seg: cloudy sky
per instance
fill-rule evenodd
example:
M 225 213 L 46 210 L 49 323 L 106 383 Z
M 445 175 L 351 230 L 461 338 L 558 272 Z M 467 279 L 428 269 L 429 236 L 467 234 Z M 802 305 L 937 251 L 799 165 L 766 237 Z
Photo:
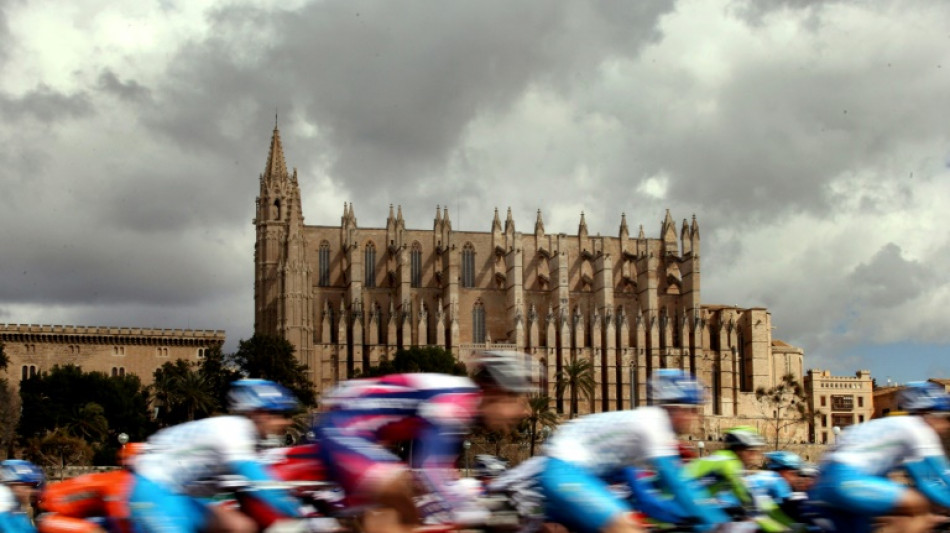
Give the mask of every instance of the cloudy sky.
M 0 322 L 227 329 L 229 350 L 253 332 L 253 207 L 277 109 L 288 164 L 299 168 L 307 224 L 338 224 L 344 201 L 353 201 L 361 226 L 383 226 L 389 203 L 402 204 L 409 227 L 430 228 L 436 205 L 450 205 L 455 229 L 489 231 L 493 207 L 512 207 L 519 230 L 531 231 L 536 210 L 542 208 L 548 232 L 575 232 L 583 210 L 591 232 L 616 235 L 621 212 L 656 238 L 666 207 L 677 220 L 696 214 L 702 227 L 704 302 L 769 307 L 778 338 L 806 348 L 807 365 L 846 374 L 868 367 L 880 381 L 950 376 L 950 53 L 950 3 L 926 1 L 829 2 L 712 0 L 667 2 L 359 1 L 220 1 L 162 0 L 151 2 L 0 0 Z

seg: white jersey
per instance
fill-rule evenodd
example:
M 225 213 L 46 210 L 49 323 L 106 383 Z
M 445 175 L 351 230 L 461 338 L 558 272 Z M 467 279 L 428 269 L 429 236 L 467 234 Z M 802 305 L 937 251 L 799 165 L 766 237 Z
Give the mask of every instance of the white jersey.
M 222 475 L 233 474 L 229 465 L 236 461 L 260 461 L 257 451 L 258 434 L 254 425 L 248 418 L 240 416 L 219 416 L 186 423 L 161 430 L 148 439 L 146 452 L 134 458 L 133 468 L 136 473 L 175 492 L 198 496 L 204 496 L 216 490 L 213 480 Z
M 594 414 L 575 419 L 561 426 L 544 446 L 542 451 L 546 456 L 559 459 L 582 467 L 596 475 L 603 475 L 628 466 L 643 465 L 650 459 L 665 456 L 678 456 L 677 440 L 668 415 L 662 407 L 645 407 L 634 410 L 617 411 Z
M 11 489 L 4 485 L 0 484 L 0 513 L 7 513 L 17 511 L 19 510 L 19 504 L 14 495 Z
M 823 459 L 823 463 L 832 462 L 849 465 L 869 475 L 882 476 L 906 462 L 915 462 L 930 456 L 938 457 L 944 455 L 943 447 L 937 434 L 919 416 L 893 416 L 874 420 L 848 428 L 838 436 L 838 442 Z

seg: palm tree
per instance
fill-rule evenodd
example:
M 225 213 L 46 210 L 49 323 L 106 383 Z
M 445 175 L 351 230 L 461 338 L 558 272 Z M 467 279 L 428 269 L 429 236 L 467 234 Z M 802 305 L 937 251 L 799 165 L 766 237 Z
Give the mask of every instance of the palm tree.
M 595 385 L 594 372 L 593 365 L 589 359 L 583 358 L 575 359 L 564 365 L 557 375 L 557 394 L 561 397 L 566 387 L 570 392 L 570 418 L 577 416 L 578 408 L 578 401 L 581 396 L 586 400 L 590 400 L 594 393 Z
M 197 371 L 191 370 L 177 378 L 176 388 L 175 403 L 179 408 L 184 410 L 188 421 L 194 420 L 197 414 L 207 415 L 215 409 L 216 403 L 210 382 L 203 374 Z
M 530 446 L 530 455 L 533 456 L 535 452 L 535 445 L 538 435 L 538 424 L 542 427 L 554 427 L 558 422 L 557 414 L 552 410 L 550 404 L 551 398 L 545 395 L 533 395 L 529 397 L 529 406 L 532 413 L 524 420 L 528 427 L 528 431 Z

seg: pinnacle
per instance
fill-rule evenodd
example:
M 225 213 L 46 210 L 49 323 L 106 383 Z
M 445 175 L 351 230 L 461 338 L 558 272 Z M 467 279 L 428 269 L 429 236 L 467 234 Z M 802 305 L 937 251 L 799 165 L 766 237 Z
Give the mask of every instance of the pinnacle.
M 268 157 L 264 174 L 264 180 L 285 179 L 288 177 L 288 173 L 284 157 L 279 131 L 276 126 L 273 133 Z

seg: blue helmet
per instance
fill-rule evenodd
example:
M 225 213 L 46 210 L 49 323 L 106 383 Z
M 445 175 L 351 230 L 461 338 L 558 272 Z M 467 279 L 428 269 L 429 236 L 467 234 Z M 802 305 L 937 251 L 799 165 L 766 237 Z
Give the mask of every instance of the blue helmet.
M 797 470 L 801 469 L 804 463 L 801 457 L 797 454 L 787 451 L 773 451 L 764 454 L 766 460 L 765 465 L 765 469 L 774 471 L 783 470 Z
M 705 404 L 705 393 L 703 385 L 691 374 L 677 369 L 662 369 L 655 372 L 650 384 L 653 402 L 660 405 L 669 404 L 701 405 Z
M 45 480 L 45 476 L 43 472 L 39 467 L 28 461 L 12 459 L 0 462 L 0 482 L 7 484 L 28 484 L 37 487 L 43 484 Z
M 937 412 L 945 412 L 950 411 L 950 398 L 943 387 L 931 382 L 925 381 L 914 382 L 908 383 L 905 389 L 901 391 L 898 404 L 900 409 L 912 413 Z
M 229 394 L 229 406 L 232 411 L 240 413 L 255 411 L 289 412 L 295 410 L 298 405 L 297 399 L 288 389 L 277 383 L 262 379 L 244 379 L 233 382 Z

